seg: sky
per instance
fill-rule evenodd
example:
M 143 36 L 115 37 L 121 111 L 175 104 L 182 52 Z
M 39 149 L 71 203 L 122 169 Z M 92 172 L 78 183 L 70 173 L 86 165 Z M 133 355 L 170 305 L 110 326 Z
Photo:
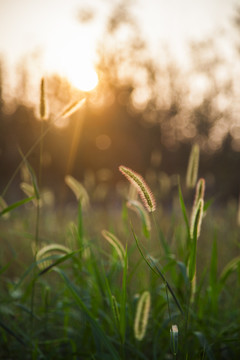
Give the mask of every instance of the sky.
M 103 35 L 106 19 L 109 15 L 114 4 L 120 1 L 105 0 L 0 0 L 0 52 L 4 57 L 10 80 L 14 77 L 16 65 L 22 61 L 32 68 L 35 77 L 41 77 L 43 73 L 56 71 L 70 79 L 77 78 L 83 78 L 87 74 L 94 81 L 94 64 L 97 44 Z M 187 42 L 193 39 L 201 39 L 212 34 L 219 29 L 229 28 L 235 7 L 239 0 L 132 0 L 130 8 L 137 20 L 143 36 L 149 43 L 151 48 L 157 52 L 159 45 L 166 42 L 179 59 L 183 61 L 186 56 Z M 86 24 L 81 24 L 78 19 L 78 10 L 86 8 L 96 10 L 93 21 Z

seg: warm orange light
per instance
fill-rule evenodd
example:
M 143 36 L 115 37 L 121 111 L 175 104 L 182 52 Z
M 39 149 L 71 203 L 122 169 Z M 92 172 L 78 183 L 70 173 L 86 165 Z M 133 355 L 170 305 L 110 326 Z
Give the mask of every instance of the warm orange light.
M 57 73 L 61 76 L 66 78 L 73 86 L 79 90 L 86 92 L 93 90 L 97 86 L 98 82 L 98 76 L 95 70 L 94 66 L 93 55 L 89 48 L 89 44 L 86 38 L 79 38 L 77 43 L 75 39 L 70 31 L 65 36 L 61 38 L 61 43 L 55 42 L 57 43 L 48 46 L 46 50 L 45 57 L 45 65 L 47 69 L 51 72 Z
M 97 86 L 98 82 L 98 76 L 96 72 L 93 67 L 87 66 L 85 67 L 80 64 L 75 68 L 68 67 L 70 68 L 66 70 L 66 76 L 70 83 L 75 87 L 80 90 L 87 92 L 92 90 Z

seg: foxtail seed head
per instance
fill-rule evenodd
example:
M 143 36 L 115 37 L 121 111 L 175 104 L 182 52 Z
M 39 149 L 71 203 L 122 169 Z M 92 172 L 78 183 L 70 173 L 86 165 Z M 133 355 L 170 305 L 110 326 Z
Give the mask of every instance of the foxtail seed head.
M 156 208 L 156 204 L 155 199 L 150 189 L 146 183 L 142 176 L 137 173 L 129 168 L 124 166 L 119 166 L 120 171 L 136 188 L 146 208 L 149 212 L 153 212 Z
M 38 266 L 40 270 L 42 270 L 49 266 L 53 263 L 53 260 L 47 258 L 55 255 L 64 255 L 70 253 L 71 251 L 72 250 L 67 247 L 59 244 L 51 244 L 49 245 L 43 246 L 41 249 L 36 252 L 36 261 L 38 262 Z M 35 252 L 34 246 L 33 246 L 33 251 Z M 46 257 L 46 260 L 43 259 L 45 259 Z
M 191 222 L 190 229 L 190 234 L 191 238 L 193 238 L 195 233 L 196 233 L 197 239 L 200 235 L 201 226 L 202 222 L 204 205 L 204 200 L 201 198 L 193 210 Z
M 138 300 L 137 307 L 134 324 L 134 334 L 136 339 L 140 341 L 144 338 L 146 331 L 150 311 L 151 301 L 151 297 L 149 291 L 145 291 Z
M 200 154 L 199 146 L 198 144 L 194 144 L 191 150 L 188 165 L 186 177 L 186 186 L 190 188 L 194 188 L 195 184 L 196 186 L 198 172 L 199 162 L 199 152 Z
M 196 187 L 196 191 L 195 196 L 194 205 L 195 207 L 200 199 L 204 199 L 205 189 L 205 179 L 202 178 L 198 180 Z
M 172 325 L 171 329 L 170 330 L 170 344 L 171 350 L 174 356 L 175 354 L 176 356 L 178 349 L 178 326 L 176 325 Z
M 25 182 L 21 182 L 20 185 L 19 184 L 21 190 L 29 197 L 34 197 L 32 201 L 35 207 L 38 203 L 41 207 L 42 205 L 42 200 L 37 198 L 35 188 L 34 190 L 34 186 Z
M 39 105 L 40 118 L 43 119 L 41 120 L 46 119 L 46 109 L 45 92 L 45 82 L 44 78 L 41 79 L 40 92 L 40 107 Z
M 198 180 L 196 187 L 196 189 L 194 201 L 191 214 L 190 225 L 191 223 L 190 228 L 193 228 L 194 224 L 194 217 L 196 214 L 196 208 L 200 199 L 204 200 L 205 188 L 205 180 L 202 178 Z
M 83 185 L 80 182 L 70 175 L 66 175 L 65 178 L 65 182 L 75 195 L 77 199 L 77 200 L 81 202 L 83 208 L 87 209 L 89 207 L 90 203 L 89 197 L 87 192 Z

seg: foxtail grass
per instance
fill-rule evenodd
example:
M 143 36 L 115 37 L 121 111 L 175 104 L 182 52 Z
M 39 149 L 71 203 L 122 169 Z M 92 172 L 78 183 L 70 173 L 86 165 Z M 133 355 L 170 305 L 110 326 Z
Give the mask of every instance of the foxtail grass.
M 41 79 L 40 90 L 40 99 L 39 110 L 40 118 L 41 120 L 45 120 L 47 117 L 46 104 L 45 87 L 45 79 L 43 78 Z
M 141 198 L 146 209 L 150 212 L 154 212 L 156 208 L 156 202 L 154 197 L 149 187 L 146 183 L 142 176 L 140 175 L 136 172 L 127 167 L 121 165 L 119 168 L 120 172 L 135 186 Z
M 139 341 L 142 341 L 146 333 L 148 322 L 150 312 L 151 302 L 151 296 L 149 292 L 150 291 L 146 291 L 144 292 L 143 292 L 138 301 L 134 323 L 134 334 L 135 338 Z
M 187 170 L 186 179 L 186 186 L 190 188 L 194 188 L 196 184 L 198 175 L 199 161 L 199 152 L 200 154 L 199 146 L 198 144 L 194 144 L 192 147 L 191 152 L 189 158 Z
M 121 263 L 124 268 L 125 251 L 124 248 L 122 244 L 117 237 L 113 234 L 106 230 L 102 230 L 102 236 L 113 246 L 117 253 L 119 257 Z
M 192 239 L 196 236 L 196 238 L 199 238 L 201 229 L 202 220 L 203 216 L 204 204 L 204 200 L 202 199 L 200 199 L 197 204 L 198 205 L 195 205 L 193 209 L 190 227 L 190 235 Z
M 44 246 L 39 250 L 36 253 L 36 260 L 38 264 L 39 269 L 42 270 L 48 267 L 52 264 L 52 261 L 49 259 L 47 259 L 43 261 L 46 257 L 51 257 L 52 255 L 65 254 L 69 254 L 71 253 L 71 249 L 70 249 L 65 246 L 58 244 L 50 244 Z
M 8 279 L 7 269 L 13 271 L 10 260 L 6 265 L 4 256 L 1 257 L 0 274 L 4 282 L 1 288 L 0 325 L 1 334 L 0 358 L 29 359 L 63 358 L 70 359 L 82 358 L 123 360 L 130 359 L 139 360 L 167 358 L 200 359 L 239 358 L 240 349 L 239 344 L 239 279 L 240 257 L 236 256 L 219 271 L 220 265 L 217 261 L 217 232 L 219 224 L 217 222 L 210 263 L 199 277 L 195 297 L 190 299 L 190 291 L 196 284 L 196 270 L 197 242 L 204 233 L 201 233 L 202 220 L 206 210 L 204 195 L 205 182 L 202 178 L 197 183 L 195 197 L 190 218 L 184 202 L 179 183 L 179 199 L 186 226 L 175 227 L 175 223 L 164 214 L 167 224 L 173 225 L 164 241 L 166 246 L 157 253 L 154 246 L 154 258 L 148 254 L 138 239 L 131 224 L 132 232 L 136 244 L 131 244 L 129 253 L 115 235 L 104 229 L 101 234 L 113 248 L 112 256 L 105 257 L 102 248 L 94 243 L 94 238 L 88 239 L 88 233 L 84 226 L 84 247 L 83 243 L 83 223 L 82 210 L 83 194 L 81 184 L 71 176 L 67 182 L 79 202 L 78 217 L 75 224 L 70 229 L 74 241 L 70 247 L 49 242 L 49 234 L 39 237 L 40 246 L 33 245 L 34 261 L 25 269 L 26 258 L 17 264 L 24 266 L 24 273 Z M 137 200 L 134 193 L 128 199 L 126 207 L 137 212 L 146 230 L 151 231 L 150 215 L 156 208 L 154 197 L 142 177 L 131 169 L 121 166 L 120 170 L 131 183 L 132 188 L 137 189 L 144 205 Z M 2 204 L 0 216 L 7 214 L 19 206 L 34 199 L 40 201 L 42 195 L 38 188 L 39 184 L 33 171 L 27 163 L 28 153 L 22 157 L 28 173 L 24 179 L 24 186 L 28 197 L 12 205 Z M 93 212 L 89 213 L 91 231 L 97 229 L 97 234 L 104 225 L 95 221 Z M 126 211 L 127 225 L 124 234 L 124 241 L 128 242 L 130 237 L 128 211 Z M 63 227 L 59 228 L 53 219 L 54 238 L 61 241 L 55 233 L 56 229 L 64 235 Z M 61 114 L 68 117 L 77 107 L 73 104 Z M 151 271 L 144 276 L 138 269 L 146 264 Z M 139 291 L 139 287 L 145 290 L 137 300 L 133 294 Z M 30 308 L 29 300 L 36 284 L 35 296 Z M 227 287 L 227 280 L 234 283 L 234 291 Z M 36 233 L 27 235 L 34 242 L 38 237 Z M 140 251 L 141 257 L 136 262 L 135 249 Z M 31 328 L 26 320 L 29 314 L 33 320 Z M 171 252 L 171 240 L 175 241 L 175 253 Z M 41 212 L 50 224 L 49 213 Z M 40 104 L 40 114 L 44 117 L 44 106 Z M 42 97 L 45 101 L 44 82 L 42 82 Z M 10 231 L 6 239 L 10 248 Z M 116 258 L 122 267 L 115 267 Z M 12 235 L 20 234 L 19 227 Z M 191 171 L 192 185 L 195 177 Z M 56 274 L 60 275 L 62 282 L 56 278 Z M 1 239 L 5 235 L 1 227 Z M 16 259 L 20 258 L 20 254 L 16 252 Z M 24 212 L 20 218 L 24 222 Z M 156 233 L 160 233 L 158 224 Z M 24 230 L 23 238 L 28 232 Z M 88 251 L 85 257 L 83 251 Z M 227 310 L 222 312 L 225 305 Z M 234 300 L 237 305 L 234 309 Z
M 178 339 L 179 335 L 178 332 L 178 327 L 175 323 L 175 325 L 172 325 L 170 331 L 170 346 L 172 353 L 174 355 L 175 359 L 178 351 Z
M 89 208 L 90 203 L 88 194 L 86 190 L 82 184 L 76 179 L 72 176 L 70 175 L 66 175 L 65 178 L 65 182 L 68 186 L 73 192 L 76 197 L 77 200 L 80 201 L 83 208 Z

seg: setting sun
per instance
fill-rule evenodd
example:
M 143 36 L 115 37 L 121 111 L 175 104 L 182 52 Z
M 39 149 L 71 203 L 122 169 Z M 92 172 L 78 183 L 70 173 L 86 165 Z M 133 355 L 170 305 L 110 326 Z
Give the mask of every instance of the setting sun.
M 60 44 L 54 37 L 47 45 L 45 53 L 45 67 L 51 72 L 55 72 L 64 77 L 77 89 L 88 92 L 94 89 L 98 83 L 98 76 L 94 68 L 93 53 L 92 48 L 90 48 L 89 44 L 83 36 L 78 36 L 78 41 L 72 38 L 72 33 L 70 32 L 63 37 L 62 36 Z
M 69 67 L 69 69 L 66 69 L 66 76 L 70 83 L 75 87 L 80 90 L 87 92 L 92 90 L 97 86 L 98 82 L 98 77 L 96 72 L 93 67 L 89 66 L 81 66 L 81 64 L 77 64 L 79 65 L 75 67 Z

